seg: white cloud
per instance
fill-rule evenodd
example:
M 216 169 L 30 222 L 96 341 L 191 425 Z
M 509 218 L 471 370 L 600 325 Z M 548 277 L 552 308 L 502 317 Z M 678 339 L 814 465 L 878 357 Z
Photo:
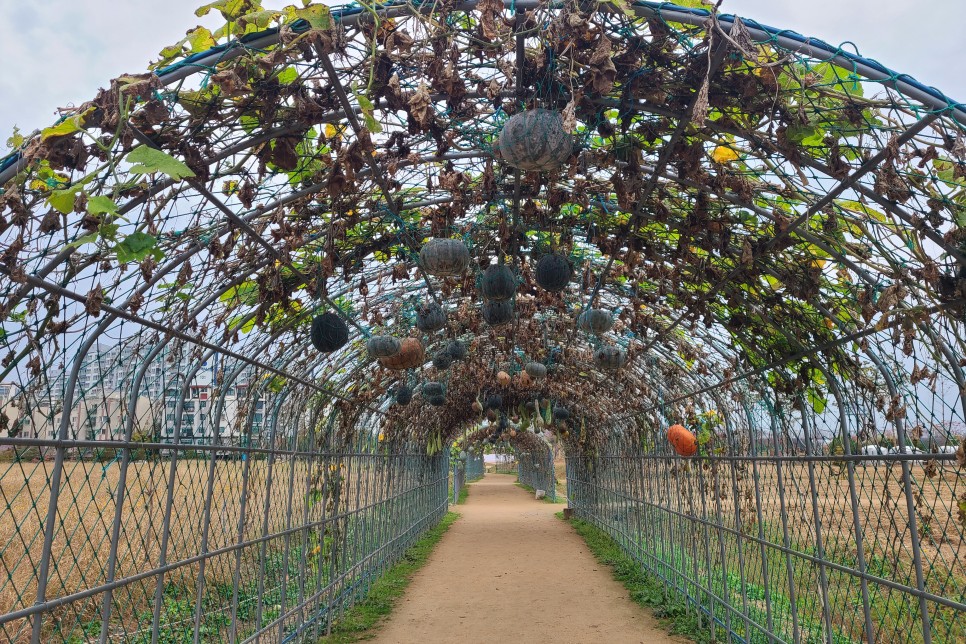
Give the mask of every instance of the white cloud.
M 0 0 L 0 61 L 4 61 L 0 79 L 0 142 L 17 124 L 25 133 L 48 125 L 55 119 L 57 107 L 79 104 L 93 97 L 99 87 L 121 74 L 142 71 L 163 47 L 178 41 L 186 31 L 201 22 L 193 13 L 202 0 L 48 0 L 44 1 Z M 923 0 L 915 3 L 904 0 L 725 0 L 722 10 L 757 19 L 764 24 L 790 29 L 837 44 L 849 38 L 858 45 L 861 52 L 901 72 L 907 73 L 959 100 L 966 100 L 966 76 L 959 65 L 964 53 L 963 26 L 966 22 L 966 1 Z M 266 1 L 265 5 L 275 8 L 290 4 L 293 0 Z

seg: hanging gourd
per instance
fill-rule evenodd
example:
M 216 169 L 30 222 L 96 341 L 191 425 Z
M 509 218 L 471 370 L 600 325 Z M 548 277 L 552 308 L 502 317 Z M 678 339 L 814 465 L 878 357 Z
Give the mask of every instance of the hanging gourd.
M 411 388 L 405 385 L 401 385 L 396 389 L 395 396 L 395 401 L 397 405 L 406 406 L 411 402 L 413 393 Z
M 460 240 L 440 238 L 431 240 L 424 245 L 420 252 L 420 266 L 425 273 L 440 277 L 461 275 L 468 267 L 470 260 L 469 249 Z
M 594 363 L 596 367 L 602 370 L 611 371 L 619 369 L 626 363 L 626 353 L 620 348 L 613 346 L 605 346 L 598 349 L 594 354 Z
M 438 370 L 446 370 L 452 365 L 453 359 L 450 353 L 445 349 L 444 349 L 437 352 L 432 359 L 433 366 Z
M 497 394 L 490 394 L 485 400 L 485 409 L 495 411 L 501 408 L 503 403 L 501 395 Z
M 447 345 L 446 350 L 455 362 L 465 359 L 467 356 L 468 351 L 466 345 L 462 342 L 458 340 L 453 340 Z
M 498 147 L 503 160 L 511 166 L 524 171 L 550 171 L 558 168 L 570 158 L 574 148 L 573 138 L 565 129 L 562 115 L 558 112 L 542 109 L 533 109 L 516 114 L 505 123 L 498 139 Z
M 560 405 L 558 405 L 553 408 L 552 414 L 554 419 L 561 421 L 568 421 L 571 417 L 570 411 L 565 407 Z
M 484 409 L 482 403 L 477 399 L 475 399 L 472 404 L 471 406 L 474 412 L 478 413 L 482 413 Z
M 442 383 L 436 382 L 426 382 L 422 388 L 422 394 L 425 398 L 429 398 L 441 396 L 445 396 L 445 389 Z
M 426 398 L 427 402 L 431 405 L 439 407 L 439 406 L 443 406 L 447 403 L 445 396 L 432 396 Z
M 509 386 L 511 379 L 510 374 L 504 371 L 497 372 L 497 382 L 500 386 L 505 387 Z
M 385 335 L 377 335 L 369 338 L 366 344 L 367 350 L 370 356 L 374 358 L 380 358 L 391 357 L 397 355 L 401 348 L 401 343 L 396 337 Z
M 344 346 L 348 341 L 348 328 L 343 320 L 336 313 L 328 312 L 314 317 L 311 327 L 310 336 L 313 345 L 319 352 L 332 352 Z
M 539 380 L 545 377 L 547 373 L 547 369 L 545 365 L 539 362 L 534 361 L 526 364 L 525 367 L 525 372 L 531 377 L 536 380 Z
M 401 342 L 400 351 L 395 355 L 390 357 L 380 358 L 379 362 L 383 367 L 394 370 L 402 370 L 419 367 L 425 362 L 425 350 L 419 339 L 410 337 L 405 339 Z
M 418 329 L 426 333 L 430 333 L 441 329 L 446 325 L 447 319 L 446 315 L 441 306 L 435 303 L 425 303 L 417 307 L 416 312 L 416 325 Z
M 536 271 L 536 280 L 538 285 L 545 290 L 551 292 L 558 292 L 566 288 L 572 277 L 572 270 L 569 262 L 567 258 L 558 254 L 547 254 L 540 258 L 537 264 Z
M 484 301 L 482 308 L 483 319 L 491 326 L 501 326 L 512 322 L 514 311 L 512 300 L 505 300 L 503 301 Z
M 674 424 L 668 428 L 667 437 L 670 443 L 678 454 L 685 457 L 690 457 L 695 455 L 697 451 L 697 441 L 695 435 L 680 424 Z
M 607 332 L 613 327 L 614 321 L 612 314 L 608 311 L 601 309 L 587 309 L 578 316 L 578 327 L 583 331 L 596 334 L 601 334 Z
M 485 300 L 502 301 L 511 299 L 515 293 L 517 285 L 516 278 L 511 268 L 504 264 L 490 265 L 484 272 L 481 284 L 481 292 L 482 296 Z
M 534 381 L 532 377 L 525 371 L 521 371 L 518 376 L 517 382 L 519 387 L 523 388 L 527 388 L 533 385 Z

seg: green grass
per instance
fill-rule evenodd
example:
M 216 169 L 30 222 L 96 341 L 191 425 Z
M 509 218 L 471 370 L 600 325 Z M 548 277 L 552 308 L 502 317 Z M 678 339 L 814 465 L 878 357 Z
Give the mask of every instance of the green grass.
M 460 490 L 458 496 L 457 504 L 460 505 L 465 503 L 467 499 L 468 495 L 469 488 L 468 484 L 464 484 Z
M 566 499 L 558 495 L 556 500 L 550 498 L 549 494 L 548 496 L 543 497 L 542 501 L 553 504 L 561 504 L 566 502 Z M 515 484 L 516 486 L 529 492 L 530 493 L 535 495 L 536 491 L 534 488 L 521 482 L 517 481 Z
M 651 610 L 670 633 L 683 636 L 702 643 L 713 641 L 707 628 L 701 625 L 693 611 L 689 612 L 684 602 L 667 593 L 664 581 L 645 572 L 637 561 L 626 554 L 610 536 L 590 523 L 574 518 L 568 521 L 579 535 L 583 538 L 598 561 L 611 567 L 615 579 L 619 581 L 628 589 L 631 599 L 636 603 Z M 563 512 L 557 512 L 556 517 L 563 519 Z
M 409 548 L 399 563 L 391 568 L 374 583 L 367 597 L 347 611 L 344 616 L 333 624 L 331 634 L 318 640 L 320 644 L 339 644 L 372 638 L 380 620 L 390 614 L 394 606 L 410 583 L 414 573 L 424 565 L 435 546 L 459 515 L 449 511 L 438 524 L 429 530 Z

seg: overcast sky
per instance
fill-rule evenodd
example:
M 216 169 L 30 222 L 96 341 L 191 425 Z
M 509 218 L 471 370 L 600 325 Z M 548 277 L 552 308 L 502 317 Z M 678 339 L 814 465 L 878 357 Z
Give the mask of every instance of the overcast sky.
M 186 31 L 201 22 L 192 13 L 204 0 L 0 0 L 0 157 L 6 151 L 2 145 L 16 124 L 25 134 L 54 122 L 57 107 L 76 105 L 88 100 L 110 79 L 126 73 L 142 72 L 162 48 L 180 40 Z M 962 62 L 966 48 L 966 0 L 725 0 L 721 10 L 756 19 L 763 24 L 797 31 L 836 44 L 852 40 L 863 54 L 939 89 L 956 100 L 966 101 L 966 73 Z M 296 0 L 265 0 L 265 7 L 279 8 Z

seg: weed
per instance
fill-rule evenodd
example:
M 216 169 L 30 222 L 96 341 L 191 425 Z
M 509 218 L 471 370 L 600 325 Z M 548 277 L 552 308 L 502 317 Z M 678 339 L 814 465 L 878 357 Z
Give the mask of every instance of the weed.
M 664 581 L 645 572 L 637 561 L 626 554 L 610 536 L 591 524 L 579 519 L 573 518 L 568 521 L 585 541 L 598 561 L 612 567 L 613 576 L 625 586 L 634 602 L 653 611 L 654 615 L 667 627 L 670 633 L 685 636 L 697 642 L 712 642 L 711 633 L 701 625 L 693 611 L 689 611 L 686 604 L 667 593 Z M 563 513 L 559 512 L 555 514 L 563 520 Z
M 444 534 L 460 515 L 449 511 L 438 524 L 430 529 L 407 550 L 401 561 L 386 571 L 372 586 L 366 598 L 348 610 L 340 619 L 333 623 L 331 634 L 318 640 L 320 644 L 338 644 L 357 641 L 371 636 L 370 630 L 377 626 L 380 620 L 391 613 L 393 607 L 408 586 L 414 573 L 427 561 L 429 555 Z

